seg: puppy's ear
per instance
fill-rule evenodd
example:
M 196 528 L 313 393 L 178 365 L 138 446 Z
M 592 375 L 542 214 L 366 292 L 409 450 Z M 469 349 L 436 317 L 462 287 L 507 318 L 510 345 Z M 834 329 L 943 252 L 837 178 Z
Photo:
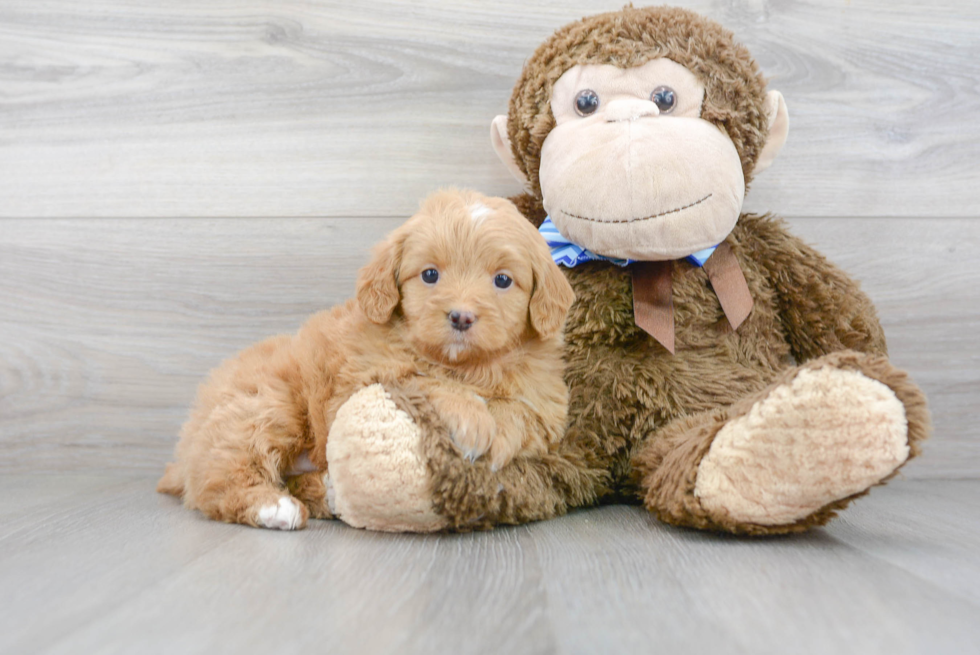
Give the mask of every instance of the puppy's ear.
M 388 321 L 400 300 L 397 276 L 401 258 L 401 253 L 404 240 L 403 231 L 400 229 L 374 248 L 372 260 L 359 271 L 356 287 L 357 300 L 364 314 L 374 323 L 382 324 Z
M 529 304 L 529 312 L 532 325 L 542 338 L 548 338 L 557 334 L 563 327 L 567 314 L 575 296 L 571 286 L 562 272 L 554 262 L 547 247 L 542 243 L 539 248 L 535 248 L 533 252 L 532 268 L 534 277 L 534 286 Z

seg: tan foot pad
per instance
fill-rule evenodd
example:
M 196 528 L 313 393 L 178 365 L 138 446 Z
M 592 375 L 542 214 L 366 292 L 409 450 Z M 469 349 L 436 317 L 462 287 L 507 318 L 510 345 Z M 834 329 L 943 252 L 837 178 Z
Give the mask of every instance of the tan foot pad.
M 727 515 L 739 522 L 767 525 L 792 524 L 830 503 L 864 491 L 895 471 L 909 456 L 906 415 L 903 404 L 887 386 L 854 371 L 828 368 L 802 370 L 790 383 L 776 388 L 764 399 L 756 403 L 747 414 L 731 421 L 718 432 L 707 455 L 700 462 L 694 493 L 706 511 Z
M 448 523 L 433 511 L 426 467 L 420 453 L 420 430 L 407 414 L 397 408 L 380 384 L 374 384 L 358 392 L 340 408 L 330 431 L 327 447 L 329 476 L 326 480 L 331 513 L 353 527 L 387 531 L 429 532 L 441 529 Z

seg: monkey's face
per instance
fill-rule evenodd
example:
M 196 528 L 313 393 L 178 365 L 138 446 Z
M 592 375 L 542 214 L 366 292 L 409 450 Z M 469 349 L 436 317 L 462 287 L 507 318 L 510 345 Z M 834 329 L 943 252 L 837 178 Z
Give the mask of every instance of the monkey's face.
M 572 241 L 604 256 L 650 261 L 680 258 L 719 243 L 730 233 L 740 214 L 745 187 L 739 154 L 726 132 L 700 117 L 705 90 L 698 78 L 686 68 L 668 59 L 656 59 L 636 68 L 623 69 L 609 65 L 577 65 L 565 72 L 554 85 L 550 105 L 557 124 L 545 139 L 541 151 L 539 175 L 544 207 L 561 233 Z

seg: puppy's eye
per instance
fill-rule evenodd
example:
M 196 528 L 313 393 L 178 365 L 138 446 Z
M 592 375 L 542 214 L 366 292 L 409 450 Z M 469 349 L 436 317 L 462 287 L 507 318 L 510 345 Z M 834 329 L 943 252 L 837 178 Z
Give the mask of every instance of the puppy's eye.
M 421 274 L 421 278 L 424 283 L 428 285 L 432 285 L 436 283 L 439 278 L 439 271 L 433 268 L 425 269 Z
M 510 287 L 513 281 L 508 275 L 504 274 L 497 274 L 494 279 L 494 283 L 497 288 L 502 289 L 506 289 Z
M 651 100 L 658 108 L 661 114 L 670 113 L 676 105 L 677 100 L 675 92 L 670 87 L 664 86 L 658 86 L 651 94 Z
M 581 116 L 587 116 L 593 114 L 599 106 L 600 102 L 598 95 L 592 89 L 586 89 L 581 91 L 576 95 L 575 102 L 575 111 Z

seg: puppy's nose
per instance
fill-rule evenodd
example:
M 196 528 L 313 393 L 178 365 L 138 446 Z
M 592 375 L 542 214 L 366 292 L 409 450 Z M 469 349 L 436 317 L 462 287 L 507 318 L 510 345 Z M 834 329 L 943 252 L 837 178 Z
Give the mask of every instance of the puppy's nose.
M 451 324 L 454 330 L 465 331 L 469 329 L 476 320 L 475 315 L 469 311 L 452 310 L 448 315 Z

